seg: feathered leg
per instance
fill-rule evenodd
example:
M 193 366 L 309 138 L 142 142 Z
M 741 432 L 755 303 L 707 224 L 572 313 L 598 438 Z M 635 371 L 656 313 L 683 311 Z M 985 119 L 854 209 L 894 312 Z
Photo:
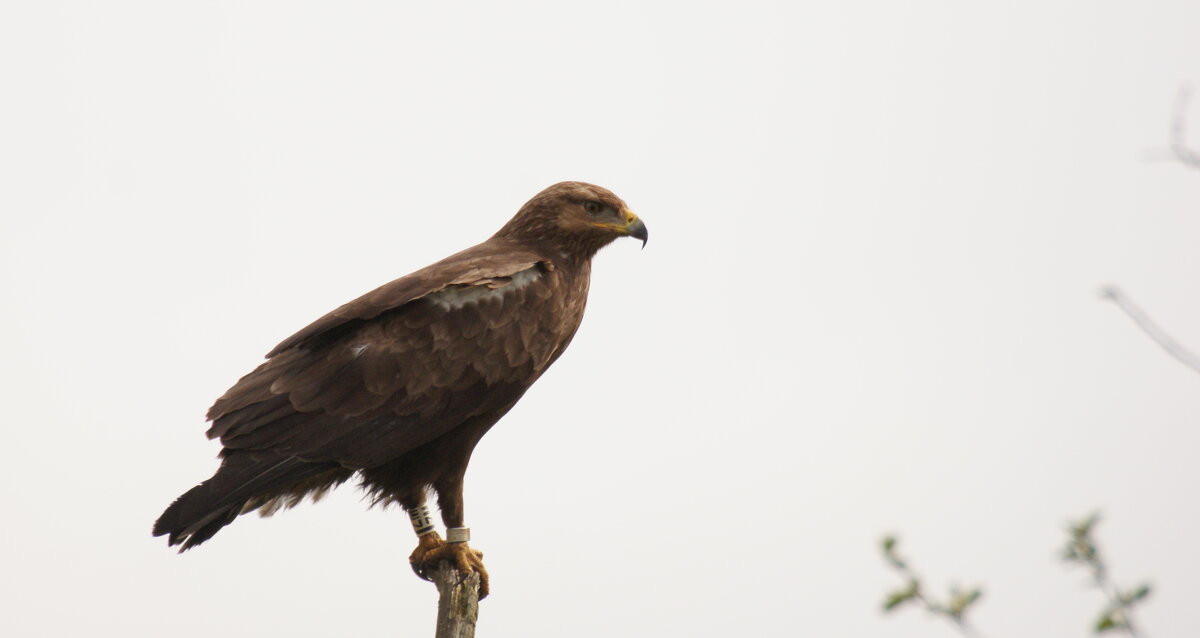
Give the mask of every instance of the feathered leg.
M 463 526 L 463 498 L 462 493 L 464 469 L 435 483 L 434 488 L 437 493 L 442 519 L 447 529 L 447 539 L 443 541 L 429 523 L 429 531 L 423 533 L 418 526 L 422 509 L 428 517 L 426 505 L 422 504 L 409 510 L 419 537 L 418 546 L 410 557 L 410 563 L 419 577 L 429 580 L 439 561 L 449 561 L 464 577 L 471 573 L 478 573 L 480 577 L 479 600 L 485 598 L 489 592 L 489 575 L 482 561 L 483 553 L 468 546 L 469 529 Z

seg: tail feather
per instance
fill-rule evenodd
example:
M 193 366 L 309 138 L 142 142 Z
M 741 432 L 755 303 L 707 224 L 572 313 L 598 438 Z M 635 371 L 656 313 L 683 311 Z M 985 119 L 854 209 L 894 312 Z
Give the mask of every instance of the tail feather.
M 327 488 L 348 478 L 351 472 L 335 463 L 307 463 L 295 457 L 269 456 L 253 453 L 227 455 L 218 471 L 212 477 L 183 494 L 168 507 L 154 524 L 153 536 L 167 535 L 169 546 L 182 545 L 180 553 L 206 541 L 244 512 L 260 507 L 275 497 L 291 495 L 293 504 L 308 491 Z M 328 475 L 328 480 L 309 480 L 324 474 Z

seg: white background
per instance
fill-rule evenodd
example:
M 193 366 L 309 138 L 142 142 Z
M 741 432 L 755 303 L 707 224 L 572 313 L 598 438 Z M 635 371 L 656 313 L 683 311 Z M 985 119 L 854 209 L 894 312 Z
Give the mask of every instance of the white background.
M 1157 589 L 1138 617 L 1152 637 L 1198 635 L 1200 377 L 1168 357 L 1097 291 L 1118 283 L 1182 342 L 1200 349 L 1200 172 L 1162 159 L 1175 89 L 1200 73 L 1199 4 L 1183 2 L 444 3 L 352 2 L 27 2 L 0 8 L 0 382 L 3 394 L 0 539 L 0 631 L 9 636 L 430 636 L 437 592 L 407 569 L 414 540 L 403 512 L 369 510 L 353 486 L 270 519 L 244 516 L 204 546 L 179 557 L 148 532 L 162 508 L 215 469 L 218 445 L 203 438 L 205 408 L 277 342 L 341 302 L 489 236 L 530 196 L 557 180 L 584 180 L 614 189 L 645 219 L 652 237 L 645 251 L 625 240 L 598 255 L 588 316 L 569 353 L 480 444 L 467 477 L 467 520 L 493 574 L 493 596 L 481 604 L 479 636 L 954 636 L 952 628 L 915 610 L 882 616 L 882 594 L 899 583 L 878 558 L 877 540 L 890 531 L 932 586 L 984 584 L 974 621 L 986 636 L 1086 636 L 1102 598 L 1056 558 L 1065 522 L 1099 508 L 1106 516 L 1097 533 L 1121 583 L 1151 580 Z

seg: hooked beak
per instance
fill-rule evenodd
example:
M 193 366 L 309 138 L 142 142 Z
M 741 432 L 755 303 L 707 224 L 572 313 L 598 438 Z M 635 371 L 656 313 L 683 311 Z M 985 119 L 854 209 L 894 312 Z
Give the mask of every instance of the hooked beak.
M 648 240 L 648 231 L 645 225 L 635 214 L 628 210 L 625 210 L 626 222 L 623 228 L 625 233 L 629 236 L 642 240 L 644 248 Z

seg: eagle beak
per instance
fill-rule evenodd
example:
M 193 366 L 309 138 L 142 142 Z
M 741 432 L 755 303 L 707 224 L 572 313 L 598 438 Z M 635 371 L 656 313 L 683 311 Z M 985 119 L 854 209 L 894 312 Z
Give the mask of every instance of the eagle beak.
M 645 225 L 635 214 L 628 210 L 624 210 L 626 221 L 624 228 L 625 233 L 629 236 L 642 240 L 644 248 L 648 240 L 648 231 Z

